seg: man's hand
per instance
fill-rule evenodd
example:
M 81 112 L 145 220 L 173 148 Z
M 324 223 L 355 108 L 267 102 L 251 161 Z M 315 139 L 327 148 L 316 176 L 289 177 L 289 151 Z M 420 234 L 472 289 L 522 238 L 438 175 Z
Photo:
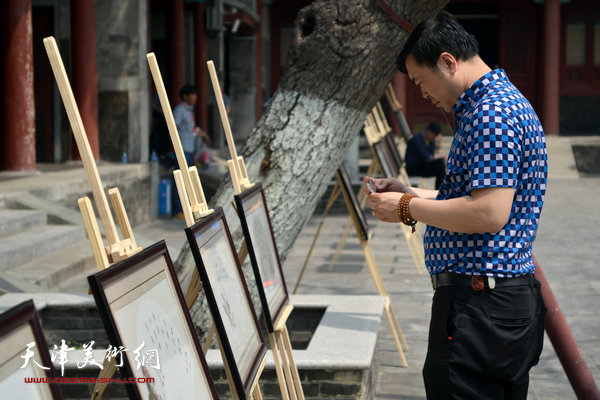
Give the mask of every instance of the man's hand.
M 365 184 L 363 188 L 363 192 L 368 195 L 372 193 L 366 186 L 366 182 L 370 180 L 372 185 L 375 187 L 377 193 L 389 192 L 414 193 L 409 187 L 401 183 L 398 179 L 394 178 L 390 178 L 378 179 L 365 176 L 363 180 Z
M 383 193 L 372 193 L 367 197 L 367 202 L 372 210 L 373 215 L 378 219 L 385 222 L 400 222 L 397 210 L 399 200 L 403 194 L 399 192 L 385 192 Z

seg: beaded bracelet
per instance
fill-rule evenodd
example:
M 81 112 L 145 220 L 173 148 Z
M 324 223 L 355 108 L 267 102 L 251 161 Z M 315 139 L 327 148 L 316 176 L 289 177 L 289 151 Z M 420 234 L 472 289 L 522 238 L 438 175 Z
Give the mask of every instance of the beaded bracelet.
M 417 221 L 413 219 L 410 215 L 409 208 L 409 204 L 413 197 L 418 197 L 412 194 L 405 193 L 401 198 L 398 203 L 397 213 L 400 220 L 404 224 L 411 227 L 414 234 L 415 230 L 415 226 Z

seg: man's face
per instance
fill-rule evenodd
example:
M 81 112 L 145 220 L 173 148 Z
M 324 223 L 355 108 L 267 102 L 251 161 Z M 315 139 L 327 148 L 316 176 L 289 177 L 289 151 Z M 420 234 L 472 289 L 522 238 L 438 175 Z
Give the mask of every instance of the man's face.
M 418 65 L 411 53 L 406 60 L 406 66 L 409 77 L 420 89 L 424 98 L 429 99 L 436 107 L 444 109 L 447 112 L 451 113 L 458 97 L 454 92 L 454 86 L 450 75 L 446 68 L 438 62 L 438 67 L 434 70 L 424 65 Z
M 426 137 L 426 139 L 428 142 L 433 141 L 437 138 L 438 134 L 433 131 L 429 129 L 426 129 L 425 133 Z
M 183 100 L 188 104 L 192 106 L 194 106 L 196 103 L 197 99 L 197 95 L 196 93 L 192 93 L 190 94 L 184 94 L 183 96 Z

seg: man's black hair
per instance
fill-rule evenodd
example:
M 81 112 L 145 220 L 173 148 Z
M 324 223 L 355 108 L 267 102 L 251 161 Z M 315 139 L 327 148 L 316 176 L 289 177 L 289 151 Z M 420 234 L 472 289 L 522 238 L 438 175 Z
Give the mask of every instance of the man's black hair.
M 398 57 L 396 62 L 399 70 L 404 73 L 407 73 L 406 66 L 406 59 L 411 53 L 418 65 L 424 65 L 434 70 L 437 68 L 437 63 L 439 56 L 442 52 L 447 52 L 451 54 L 458 60 L 468 60 L 478 54 L 478 43 L 474 36 L 466 31 L 453 15 L 441 10 L 435 17 L 423 21 L 417 25 L 410 35 Z
M 196 90 L 195 86 L 194 86 L 190 84 L 186 84 L 182 86 L 179 92 L 181 100 L 183 100 L 183 96 L 186 95 L 193 94 L 197 94 L 197 90 Z
M 440 134 L 442 131 L 441 126 L 439 123 L 433 122 L 427 126 L 426 130 L 430 130 L 432 132 L 436 134 Z

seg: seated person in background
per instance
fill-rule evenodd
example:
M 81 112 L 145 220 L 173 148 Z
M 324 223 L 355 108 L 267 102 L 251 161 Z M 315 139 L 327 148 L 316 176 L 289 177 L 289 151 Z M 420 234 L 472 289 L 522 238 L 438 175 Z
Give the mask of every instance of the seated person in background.
M 407 144 L 405 159 L 407 173 L 412 176 L 431 177 L 436 176 L 435 189 L 438 190 L 446 173 L 446 167 L 443 157 L 437 155 L 438 143 L 441 138 L 441 126 L 437 123 L 430 123 L 425 130 L 414 135 Z

